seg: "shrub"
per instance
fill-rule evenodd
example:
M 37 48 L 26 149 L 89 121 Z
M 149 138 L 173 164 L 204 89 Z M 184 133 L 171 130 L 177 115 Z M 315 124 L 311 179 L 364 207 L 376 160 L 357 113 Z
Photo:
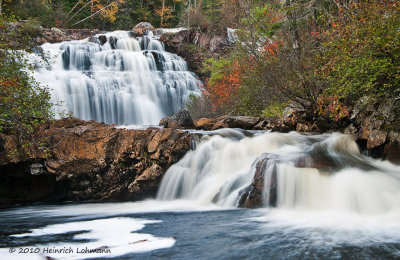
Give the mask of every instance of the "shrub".
M 49 90 L 45 87 L 39 85 L 29 74 L 29 70 L 34 68 L 27 60 L 26 52 L 14 49 L 21 46 L 25 46 L 27 50 L 33 48 L 32 43 L 20 28 L 10 26 L 10 18 L 0 16 L 0 112 L 0 132 L 17 135 L 21 145 L 30 145 L 36 142 L 32 137 L 34 130 L 38 123 L 51 119 L 52 115 L 51 109 L 53 104 L 50 100 Z

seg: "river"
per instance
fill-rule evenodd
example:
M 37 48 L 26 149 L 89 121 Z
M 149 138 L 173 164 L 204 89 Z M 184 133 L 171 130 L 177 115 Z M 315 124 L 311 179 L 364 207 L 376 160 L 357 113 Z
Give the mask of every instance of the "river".
M 166 172 L 157 195 L 152 199 L 136 202 L 112 203 L 69 203 L 54 205 L 38 204 L 30 206 L 21 206 L 0 210 L 0 259 L 69 259 L 269 259 L 400 259 L 400 167 L 385 161 L 373 159 L 361 153 L 351 136 L 336 133 L 317 135 L 305 135 L 294 133 L 247 132 L 239 129 L 222 129 L 204 135 L 186 155 Z M 136 39 L 131 38 L 127 32 L 115 32 L 88 40 L 42 45 L 43 49 L 51 53 L 50 68 L 37 70 L 35 74 L 36 79 L 52 88 L 53 99 L 64 101 L 62 109 L 69 110 L 77 117 L 124 125 L 138 125 L 157 124 L 161 117 L 172 114 L 182 107 L 190 94 L 199 94 L 199 83 L 193 73 L 189 72 L 184 59 L 165 51 L 163 45 L 152 34 Z M 241 201 L 250 201 L 256 209 L 239 208 Z M 255 192 L 256 199 L 246 193 L 249 189 Z

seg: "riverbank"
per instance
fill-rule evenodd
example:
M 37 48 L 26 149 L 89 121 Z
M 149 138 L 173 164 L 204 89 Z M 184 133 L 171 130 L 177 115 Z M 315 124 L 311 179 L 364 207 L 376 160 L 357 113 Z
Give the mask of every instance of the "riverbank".
M 301 123 L 288 123 L 288 121 L 244 116 L 226 116 L 215 119 L 203 119 L 192 121 L 193 128 L 185 117 L 179 114 L 172 119 L 180 119 L 172 125 L 170 120 L 163 119 L 166 128 L 150 128 L 143 130 L 131 130 L 115 128 L 115 125 L 108 125 L 93 121 L 87 121 L 71 118 L 63 119 L 41 125 L 33 138 L 43 144 L 39 147 L 22 148 L 15 136 L 0 134 L 0 147 L 1 195 L 0 206 L 5 207 L 22 203 L 76 201 L 133 201 L 155 197 L 162 178 L 169 167 L 176 163 L 190 150 L 191 140 L 198 139 L 198 134 L 167 127 L 186 129 L 190 128 L 200 130 L 215 130 L 223 128 L 238 128 L 250 130 L 267 130 L 279 132 L 297 131 L 301 133 L 315 133 L 313 128 L 306 127 Z M 370 118 L 365 118 L 358 129 L 352 124 L 343 131 L 350 134 L 364 154 L 387 160 L 399 165 L 399 144 L 397 132 L 384 132 L 385 140 L 376 138 L 376 133 L 381 130 L 374 128 Z
M 134 130 L 118 129 L 111 125 L 107 125 L 93 121 L 86 121 L 72 118 L 68 118 L 41 125 L 37 130 L 34 138 L 42 145 L 23 148 L 15 136 L 0 134 L 0 193 L 0 208 L 21 203 L 72 201 L 119 201 L 138 200 L 154 196 L 157 190 L 163 174 L 169 167 L 180 159 L 190 148 L 191 139 L 189 133 L 177 130 L 167 129 L 149 128 L 145 130 Z

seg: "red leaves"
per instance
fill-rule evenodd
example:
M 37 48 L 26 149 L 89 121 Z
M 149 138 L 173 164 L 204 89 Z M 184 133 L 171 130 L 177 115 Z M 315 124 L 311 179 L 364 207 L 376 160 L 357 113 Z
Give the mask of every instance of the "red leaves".
M 274 55 L 276 54 L 278 49 L 278 45 L 279 45 L 277 41 L 269 41 L 271 40 L 267 41 L 267 42 L 264 47 L 264 51 L 268 52 L 269 54 Z
M 321 96 L 317 101 L 317 111 L 314 112 L 320 115 L 329 117 L 331 120 L 338 121 L 343 118 L 349 116 L 350 108 L 342 104 L 337 96 L 328 96 L 330 97 Z
M 239 90 L 241 84 L 241 80 L 242 68 L 236 60 L 227 70 L 227 74 L 225 75 L 214 84 L 209 84 L 209 79 L 207 79 L 203 92 L 203 94 L 207 96 L 212 102 L 214 111 L 220 107 L 228 104 L 234 94 Z

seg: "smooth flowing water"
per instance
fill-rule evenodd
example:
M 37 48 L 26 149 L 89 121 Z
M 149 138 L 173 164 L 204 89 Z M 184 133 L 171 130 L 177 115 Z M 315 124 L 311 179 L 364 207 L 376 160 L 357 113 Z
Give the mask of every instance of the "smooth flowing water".
M 121 259 L 373 259 L 400 259 L 400 167 L 384 161 L 372 159 L 360 153 L 357 146 L 350 136 L 334 134 L 307 136 L 294 133 L 257 133 L 252 136 L 244 131 L 223 128 L 203 138 L 193 151 L 188 152 L 184 158 L 169 169 L 164 177 L 156 199 L 129 203 L 68 204 L 64 205 L 40 205 L 1 210 L 0 259 L 41 259 L 44 255 L 62 259 L 116 258 Z M 260 209 L 240 209 L 236 207 L 240 191 L 252 183 L 257 163 L 265 158 L 269 161 L 263 169 L 264 193 L 268 193 L 272 172 L 276 173 L 277 197 L 276 206 L 272 207 L 265 202 Z M 40 250 L 39 254 L 18 252 L 22 249 Z M 71 251 L 67 253 L 49 252 L 49 249 L 63 249 Z M 87 249 L 98 249 L 97 253 L 85 253 Z M 263 198 L 267 201 L 269 194 L 263 194 Z M 18 251 L 11 253 L 14 248 Z
M 42 84 L 48 86 L 52 91 L 52 100 L 62 102 L 59 110 L 66 114 L 70 113 L 79 118 L 86 120 L 93 120 L 122 125 L 156 125 L 163 116 L 171 115 L 183 107 L 189 95 L 199 93 L 199 82 L 194 74 L 188 70 L 186 62 L 179 56 L 165 51 L 163 45 L 152 32 L 142 37 L 135 38 L 130 36 L 129 32 L 118 31 L 95 36 L 81 41 L 71 41 L 55 44 L 45 43 L 42 48 L 49 57 L 50 66 L 45 66 L 35 72 L 33 76 Z

